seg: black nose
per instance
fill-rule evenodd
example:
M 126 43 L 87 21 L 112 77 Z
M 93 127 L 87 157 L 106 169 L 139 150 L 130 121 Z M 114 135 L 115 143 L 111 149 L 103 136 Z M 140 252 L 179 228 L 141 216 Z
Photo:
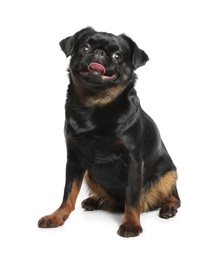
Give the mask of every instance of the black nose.
M 94 51 L 94 55 L 95 53 L 98 57 L 105 56 L 106 55 L 104 51 L 99 49 L 97 49 Z

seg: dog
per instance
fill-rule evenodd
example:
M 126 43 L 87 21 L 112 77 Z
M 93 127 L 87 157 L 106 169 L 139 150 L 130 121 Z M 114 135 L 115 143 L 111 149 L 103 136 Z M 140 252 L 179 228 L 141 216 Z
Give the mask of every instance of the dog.
M 112 212 L 124 212 L 123 221 L 117 232 L 121 237 L 131 237 L 138 236 L 142 231 L 140 220 L 140 213 L 160 208 L 159 216 L 166 219 L 175 216 L 181 204 L 176 185 L 177 181 L 177 170 L 165 147 L 155 122 L 142 109 L 134 87 L 137 78 L 134 71 L 145 64 L 149 59 L 147 55 L 131 38 L 124 34 L 117 36 L 110 33 L 94 31 L 90 26 L 79 31 L 72 36 L 66 38 L 60 42 L 60 46 L 66 57 L 70 56 L 69 75 L 70 83 L 68 87 L 65 109 L 65 135 L 67 151 L 66 178 L 63 200 L 59 208 L 53 214 L 42 217 L 38 222 L 39 228 L 51 228 L 63 225 L 70 214 L 75 208 L 75 203 L 84 179 L 90 190 L 90 196 L 82 202 L 82 206 L 87 212 L 100 209 Z

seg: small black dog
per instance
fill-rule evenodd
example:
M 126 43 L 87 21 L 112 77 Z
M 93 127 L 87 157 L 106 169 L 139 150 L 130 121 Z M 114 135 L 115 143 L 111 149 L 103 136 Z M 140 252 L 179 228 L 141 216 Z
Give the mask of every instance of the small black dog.
M 174 217 L 180 205 L 180 201 L 176 186 L 177 175 L 176 168 L 169 155 L 162 141 L 157 127 L 153 121 L 142 109 L 134 87 L 136 79 L 134 70 L 148 62 L 148 57 L 144 51 L 138 48 L 135 42 L 124 34 L 117 36 L 103 32 L 97 32 L 91 27 L 80 30 L 74 35 L 61 41 L 60 45 L 67 57 L 71 56 L 69 71 L 70 83 L 67 94 L 66 107 L 65 133 L 67 149 L 66 182 L 62 205 L 52 214 L 39 219 L 38 226 L 44 228 L 58 227 L 63 224 L 75 207 L 75 203 L 84 178 L 90 189 L 90 197 L 82 202 L 82 207 L 87 210 L 93 210 L 102 209 L 112 211 L 124 211 L 124 219 L 118 230 L 119 235 L 125 237 L 137 236 L 143 231 L 140 222 L 140 213 L 160 208 L 160 217 L 167 218 Z

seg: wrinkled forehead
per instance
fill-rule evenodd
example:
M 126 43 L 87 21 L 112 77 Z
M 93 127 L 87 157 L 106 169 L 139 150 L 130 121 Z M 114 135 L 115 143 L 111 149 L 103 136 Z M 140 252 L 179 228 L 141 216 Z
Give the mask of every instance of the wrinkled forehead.
M 88 35 L 83 39 L 81 39 L 85 41 L 85 44 L 89 44 L 90 45 L 94 47 L 92 48 L 108 50 L 110 52 L 122 51 L 123 52 L 129 51 L 129 47 L 122 37 L 113 35 L 114 34 L 106 33 L 95 33 L 92 35 Z

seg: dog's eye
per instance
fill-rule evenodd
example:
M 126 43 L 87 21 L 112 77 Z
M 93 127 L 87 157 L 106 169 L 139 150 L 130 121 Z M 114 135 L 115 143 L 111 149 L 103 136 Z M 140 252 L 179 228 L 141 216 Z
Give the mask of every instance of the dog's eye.
M 86 45 L 83 45 L 80 47 L 80 51 L 83 53 L 88 51 L 90 47 L 91 46 L 84 44 Z
M 122 58 L 121 54 L 117 53 L 114 53 L 112 56 L 113 59 L 119 62 L 120 60 L 121 62 Z

